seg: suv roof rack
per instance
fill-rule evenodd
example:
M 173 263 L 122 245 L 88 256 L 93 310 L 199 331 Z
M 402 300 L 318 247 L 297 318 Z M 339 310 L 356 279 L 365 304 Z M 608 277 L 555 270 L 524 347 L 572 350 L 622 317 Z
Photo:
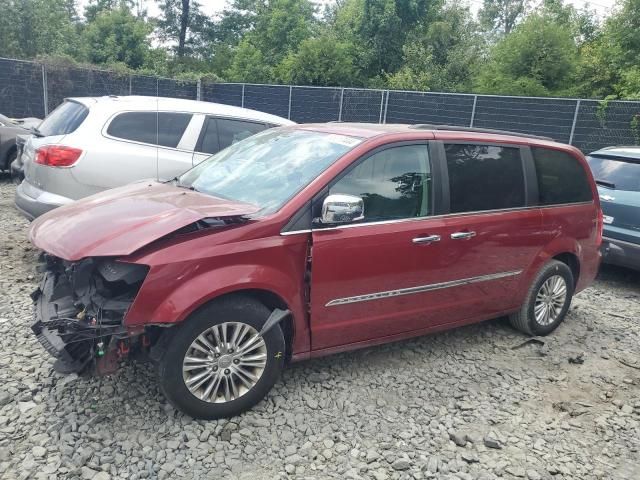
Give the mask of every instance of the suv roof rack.
M 511 131 L 493 129 L 445 125 L 431 124 L 416 124 L 408 126 L 409 128 L 431 130 L 440 130 L 459 131 L 481 133 L 488 133 L 493 134 L 508 135 L 552 141 L 554 141 L 554 139 L 550 137 L 522 133 Z

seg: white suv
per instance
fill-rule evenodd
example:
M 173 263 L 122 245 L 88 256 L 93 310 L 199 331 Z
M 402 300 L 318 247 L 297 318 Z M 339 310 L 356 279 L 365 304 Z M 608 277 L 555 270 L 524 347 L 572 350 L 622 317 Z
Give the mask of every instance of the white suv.
M 46 118 L 26 143 L 21 157 L 25 178 L 16 190 L 15 205 L 25 216 L 32 219 L 54 208 L 95 193 L 142 179 L 154 178 L 168 180 L 181 174 L 212 154 L 238 141 L 267 128 L 295 123 L 283 118 L 248 109 L 213 103 L 179 99 L 133 96 L 68 98 Z

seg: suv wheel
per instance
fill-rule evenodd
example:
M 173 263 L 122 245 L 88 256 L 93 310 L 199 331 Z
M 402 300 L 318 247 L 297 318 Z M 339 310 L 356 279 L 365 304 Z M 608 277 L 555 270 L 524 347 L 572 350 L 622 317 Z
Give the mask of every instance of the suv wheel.
M 512 314 L 509 318 L 512 325 L 517 329 L 529 335 L 545 335 L 555 330 L 564 319 L 571 303 L 574 287 L 574 281 L 572 273 L 569 267 L 560 261 L 552 260 L 543 267 L 534 280 L 532 285 L 527 294 L 525 302 L 519 312 Z
M 279 325 L 274 326 L 261 337 L 259 332 L 270 314 L 269 309 L 260 303 L 244 297 L 230 297 L 211 304 L 199 310 L 175 331 L 159 364 L 159 381 L 161 389 L 171 404 L 193 418 L 212 419 L 234 416 L 250 408 L 262 400 L 278 379 L 284 364 L 285 350 L 284 335 Z

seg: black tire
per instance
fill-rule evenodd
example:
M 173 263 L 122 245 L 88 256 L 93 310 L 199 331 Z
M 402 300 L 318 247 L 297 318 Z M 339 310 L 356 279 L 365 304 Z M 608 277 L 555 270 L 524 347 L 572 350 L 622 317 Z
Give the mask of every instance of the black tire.
M 509 320 L 513 327 L 528 335 L 541 336 L 547 335 L 557 328 L 564 319 L 570 306 L 574 290 L 574 278 L 571 270 L 565 263 L 555 260 L 551 260 L 539 271 L 527 293 L 524 303 L 519 311 L 510 315 Z M 554 320 L 550 323 L 545 325 L 538 322 L 534 313 L 536 298 L 544 283 L 549 279 L 556 275 L 563 277 L 566 288 L 566 296 L 562 307 Z
M 201 400 L 188 389 L 183 376 L 183 361 L 193 341 L 201 334 L 211 327 L 227 322 L 240 322 L 250 326 L 259 332 L 270 314 L 270 310 L 262 304 L 248 297 L 234 295 L 211 303 L 202 308 L 189 317 L 182 325 L 167 333 L 171 335 L 164 353 L 158 364 L 158 375 L 160 388 L 170 403 L 179 410 L 194 418 L 205 419 L 214 419 L 235 416 L 252 407 L 264 398 L 278 379 L 284 365 L 286 343 L 282 330 L 277 324 L 262 336 L 266 346 L 266 364 L 259 379 L 253 387 L 237 398 L 221 403 L 213 403 Z
M 10 167 L 12 162 L 17 158 L 17 152 L 13 149 L 7 156 L 4 167 L 5 172 L 6 171 L 10 171 Z

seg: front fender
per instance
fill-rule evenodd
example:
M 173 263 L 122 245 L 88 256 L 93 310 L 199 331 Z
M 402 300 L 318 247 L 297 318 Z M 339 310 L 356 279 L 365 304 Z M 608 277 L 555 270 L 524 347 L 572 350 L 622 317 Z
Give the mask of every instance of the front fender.
M 304 307 L 302 274 L 293 278 L 300 278 L 299 282 L 292 281 L 291 272 L 287 273 L 269 266 L 259 265 L 235 264 L 200 272 L 197 265 L 176 270 L 175 265 L 159 267 L 151 271 L 125 318 L 125 326 L 132 327 L 154 324 L 173 324 L 182 322 L 201 306 L 225 294 L 250 290 L 266 291 L 276 295 L 285 302 L 293 317 L 295 336 L 293 348 L 295 354 L 309 348 L 309 332 Z

